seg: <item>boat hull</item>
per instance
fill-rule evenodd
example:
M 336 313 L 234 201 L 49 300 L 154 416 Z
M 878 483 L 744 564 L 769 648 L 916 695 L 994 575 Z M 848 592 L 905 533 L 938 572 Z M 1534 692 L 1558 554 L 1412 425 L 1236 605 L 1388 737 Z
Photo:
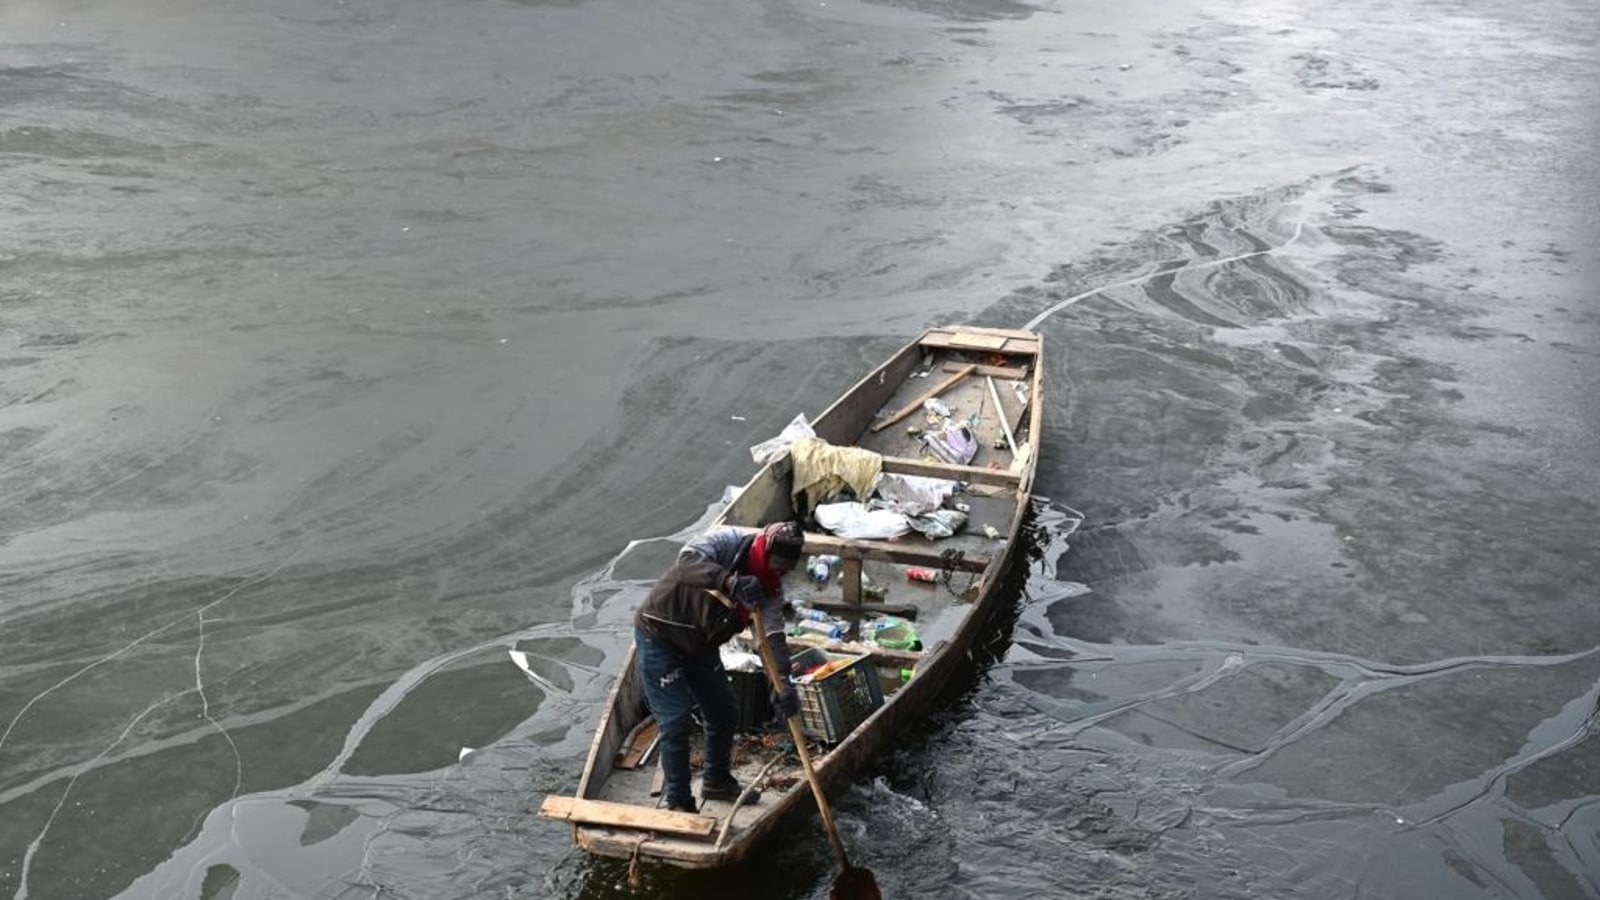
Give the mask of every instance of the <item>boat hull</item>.
M 914 677 L 894 687 L 880 706 L 835 743 L 813 752 L 816 774 L 827 792 L 837 791 L 943 702 L 952 679 L 968 664 L 999 613 L 1006 573 L 1018 561 L 1042 426 L 1042 339 L 1032 332 L 960 327 L 929 330 L 859 381 L 812 423 L 817 435 L 833 445 L 861 447 L 882 455 L 884 472 L 941 477 L 967 485 L 961 503 L 986 525 L 931 544 L 915 535 L 897 540 L 844 539 L 807 529 L 807 552 L 841 555 L 843 607 L 859 618 L 873 616 L 872 603 L 862 597 L 869 570 L 876 585 L 889 583 L 909 565 L 942 567 L 942 584 L 894 587 L 896 593 L 913 599 L 926 650 L 897 654 L 860 644 L 824 641 L 828 650 L 873 653 L 874 665 L 914 668 Z M 705 804 L 702 817 L 660 813 L 660 797 L 645 790 L 649 773 L 619 769 L 618 759 L 631 735 L 648 714 L 632 647 L 628 649 L 598 725 L 575 797 L 633 814 L 622 816 L 598 813 L 583 821 L 571 820 L 574 843 L 592 854 L 621 858 L 647 858 L 683 868 L 710 869 L 737 863 L 759 847 L 787 816 L 815 808 L 812 794 L 793 766 L 773 765 L 788 777 L 784 789 L 767 788 L 756 805 Z M 734 497 L 714 525 L 751 528 L 796 516 L 795 464 L 786 456 L 762 468 Z M 943 462 L 906 452 L 923 420 L 910 420 L 931 392 L 964 411 L 981 448 L 970 464 Z M 797 602 L 823 602 L 832 585 L 818 588 L 792 573 L 785 594 Z M 767 759 L 755 759 L 737 774 L 748 780 Z

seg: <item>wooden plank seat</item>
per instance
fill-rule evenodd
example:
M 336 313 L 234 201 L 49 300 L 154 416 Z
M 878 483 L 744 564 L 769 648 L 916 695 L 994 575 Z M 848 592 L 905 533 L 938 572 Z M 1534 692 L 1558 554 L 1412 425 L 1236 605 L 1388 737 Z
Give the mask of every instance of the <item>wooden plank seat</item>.
M 897 668 L 914 668 L 924 656 L 924 650 L 895 650 L 868 643 L 815 638 L 810 636 L 791 637 L 791 646 L 805 646 L 816 647 L 830 653 L 858 656 L 865 655 L 871 657 L 872 663 Z
M 918 342 L 923 348 L 967 350 L 1036 357 L 1040 351 L 1037 336 L 1013 330 L 981 328 L 968 326 L 957 329 L 933 329 Z
M 914 475 L 974 483 L 1016 487 L 1021 479 L 1023 474 L 1016 471 L 927 461 L 905 457 L 883 456 L 882 461 L 882 471 L 895 474 Z
M 1026 378 L 1029 370 L 1022 368 L 1005 367 L 982 365 L 977 365 L 974 374 L 1008 380 L 1020 380 Z M 962 370 L 966 364 L 948 362 L 941 365 L 941 370 L 947 373 L 954 373 Z
M 585 799 L 567 796 L 548 795 L 542 804 L 539 813 L 543 817 L 647 831 L 654 831 L 708 839 L 716 826 L 717 818 L 692 813 L 646 808 L 631 804 Z
M 942 566 L 945 562 L 942 551 L 934 547 L 920 547 L 915 544 L 844 538 L 813 532 L 806 532 L 803 547 L 804 553 L 834 555 L 846 560 L 875 560 L 909 565 Z M 982 572 L 991 561 L 988 555 L 964 554 L 953 560 L 953 568 L 960 571 Z M 743 526 L 728 526 L 749 533 L 756 533 L 759 529 Z

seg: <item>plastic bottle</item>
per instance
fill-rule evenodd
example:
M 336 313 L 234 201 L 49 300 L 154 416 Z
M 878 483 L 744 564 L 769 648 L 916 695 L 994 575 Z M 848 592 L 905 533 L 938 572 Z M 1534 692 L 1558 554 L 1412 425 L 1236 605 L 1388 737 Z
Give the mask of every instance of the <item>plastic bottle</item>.
M 799 628 L 822 634 L 833 640 L 839 640 L 843 638 L 848 629 L 844 623 L 831 619 L 821 620 L 809 618 L 804 618 L 797 623 Z
M 816 585 L 820 587 L 827 584 L 831 576 L 833 565 L 837 562 L 837 558 L 829 555 L 818 555 L 810 558 L 807 568 L 808 575 Z
M 825 611 L 809 607 L 797 607 L 796 614 L 802 620 L 825 621 L 834 621 L 834 618 Z
M 830 568 L 826 561 L 822 560 L 813 560 L 808 569 L 809 574 L 814 583 L 820 586 L 826 584 L 829 580 L 831 575 Z

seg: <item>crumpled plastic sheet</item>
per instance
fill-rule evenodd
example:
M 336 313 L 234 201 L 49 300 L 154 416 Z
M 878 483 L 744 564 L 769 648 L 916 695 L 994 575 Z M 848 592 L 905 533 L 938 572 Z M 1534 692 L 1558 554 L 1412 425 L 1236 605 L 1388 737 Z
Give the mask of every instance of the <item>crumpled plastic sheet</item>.
M 910 528 L 933 540 L 951 537 L 964 527 L 968 518 L 967 514 L 959 510 L 947 509 L 936 509 L 919 515 L 909 517 L 908 522 Z
M 814 512 L 819 525 L 831 533 L 841 537 L 861 539 L 886 539 L 901 536 L 912 529 L 906 516 L 899 512 L 887 509 L 870 509 L 864 504 L 857 502 L 841 502 L 819 505 Z
M 955 481 L 940 478 L 892 473 L 884 473 L 875 484 L 874 491 L 884 507 L 894 509 L 912 518 L 940 508 L 945 500 L 956 492 L 958 486 Z
M 781 458 L 795 442 L 804 438 L 815 437 L 815 432 L 804 413 L 800 413 L 775 437 L 751 447 L 750 452 L 755 463 L 763 466 Z

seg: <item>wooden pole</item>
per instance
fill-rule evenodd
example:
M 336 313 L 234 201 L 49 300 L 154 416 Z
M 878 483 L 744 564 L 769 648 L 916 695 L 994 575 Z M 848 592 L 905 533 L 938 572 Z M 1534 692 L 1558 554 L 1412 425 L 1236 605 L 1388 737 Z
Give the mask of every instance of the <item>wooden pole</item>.
M 1001 404 L 998 391 L 992 377 L 986 377 L 987 385 L 996 410 L 1005 439 L 1014 458 L 1017 453 L 1017 446 L 1004 409 Z

